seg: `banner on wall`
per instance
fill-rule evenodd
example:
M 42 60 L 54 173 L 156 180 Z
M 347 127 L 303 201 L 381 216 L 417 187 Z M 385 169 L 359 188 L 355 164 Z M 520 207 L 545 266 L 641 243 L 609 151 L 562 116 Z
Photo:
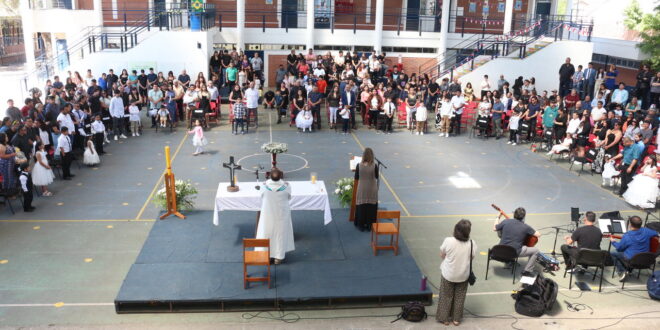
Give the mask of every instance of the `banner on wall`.
M 331 15 L 331 5 L 330 0 L 315 0 L 315 22 L 329 22 Z

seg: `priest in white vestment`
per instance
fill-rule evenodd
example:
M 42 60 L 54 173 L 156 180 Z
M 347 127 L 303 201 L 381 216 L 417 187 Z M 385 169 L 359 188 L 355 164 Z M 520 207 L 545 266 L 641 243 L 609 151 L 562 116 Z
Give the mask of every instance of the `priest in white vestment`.
M 270 177 L 262 187 L 261 204 L 261 211 L 258 225 L 256 239 L 270 239 L 270 257 L 275 259 L 274 263 L 279 265 L 285 257 L 285 253 L 295 250 L 290 206 L 289 202 L 291 198 L 291 187 L 281 179 L 283 173 L 278 169 L 274 168 L 271 172 Z

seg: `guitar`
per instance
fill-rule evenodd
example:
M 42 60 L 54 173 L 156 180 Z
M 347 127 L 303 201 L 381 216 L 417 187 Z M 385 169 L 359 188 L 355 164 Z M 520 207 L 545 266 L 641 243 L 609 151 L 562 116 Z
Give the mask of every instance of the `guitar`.
M 538 242 L 538 237 L 537 237 L 533 235 L 528 235 L 525 240 L 524 245 L 528 247 L 534 247 Z M 491 204 L 492 207 L 499 212 L 498 217 L 495 223 L 499 223 L 499 222 L 503 216 L 506 220 L 510 218 L 502 209 L 494 204 Z M 501 237 L 501 231 L 498 231 L 498 237 L 502 238 Z

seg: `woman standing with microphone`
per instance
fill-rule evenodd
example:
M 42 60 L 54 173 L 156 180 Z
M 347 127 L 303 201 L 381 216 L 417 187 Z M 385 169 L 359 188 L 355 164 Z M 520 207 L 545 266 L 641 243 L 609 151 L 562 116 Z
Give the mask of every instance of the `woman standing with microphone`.
M 369 231 L 377 216 L 378 202 L 378 178 L 379 180 L 378 168 L 374 161 L 374 154 L 372 148 L 365 148 L 361 162 L 356 166 L 355 179 L 359 181 L 356 193 L 356 205 L 354 225 L 361 231 Z
M 463 316 L 464 303 L 465 301 L 471 269 L 472 260 L 475 256 L 477 247 L 475 243 L 470 239 L 471 225 L 470 220 L 462 219 L 455 225 L 453 237 L 446 237 L 440 248 L 440 255 L 443 260 L 440 266 L 441 274 L 441 279 L 439 291 L 438 305 L 436 315 L 437 322 L 441 322 L 448 326 L 451 320 L 454 325 L 458 326 Z

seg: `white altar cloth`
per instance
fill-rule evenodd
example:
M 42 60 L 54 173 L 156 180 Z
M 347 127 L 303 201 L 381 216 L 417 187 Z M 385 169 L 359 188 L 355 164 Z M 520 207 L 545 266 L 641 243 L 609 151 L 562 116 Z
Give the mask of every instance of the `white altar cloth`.
M 229 182 L 220 182 L 218 188 L 215 200 L 215 207 L 213 221 L 214 225 L 219 226 L 219 212 L 227 210 L 256 211 L 260 211 L 261 205 L 261 191 L 254 188 L 258 182 L 239 182 L 240 191 L 236 192 L 228 192 L 227 189 Z M 327 190 L 323 181 L 318 181 L 314 184 L 309 181 L 287 181 L 291 187 L 292 196 L 290 202 L 291 210 L 319 210 L 324 211 L 324 225 L 329 224 L 332 220 L 330 205 Z M 263 181 L 260 187 L 263 189 Z

